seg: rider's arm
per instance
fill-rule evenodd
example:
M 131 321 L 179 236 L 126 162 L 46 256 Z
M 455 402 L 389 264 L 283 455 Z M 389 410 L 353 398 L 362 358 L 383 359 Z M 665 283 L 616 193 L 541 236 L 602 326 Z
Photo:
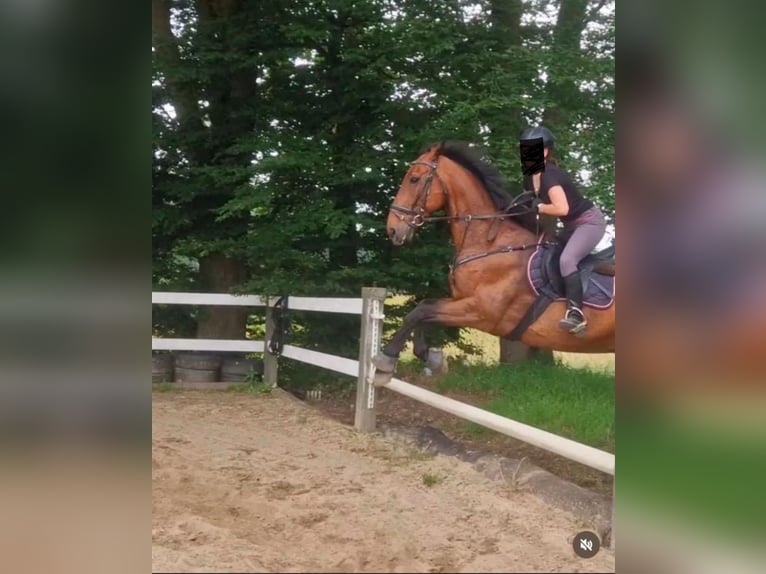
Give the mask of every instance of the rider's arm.
M 555 185 L 549 189 L 548 194 L 551 203 L 547 204 L 540 204 L 538 208 L 539 212 L 543 214 L 562 217 L 567 215 L 569 212 L 569 207 L 565 192 L 561 185 Z

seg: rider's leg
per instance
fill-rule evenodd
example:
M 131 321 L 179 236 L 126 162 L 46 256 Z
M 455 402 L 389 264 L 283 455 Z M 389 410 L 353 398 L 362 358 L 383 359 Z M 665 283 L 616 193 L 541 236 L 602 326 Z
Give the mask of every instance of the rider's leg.
M 563 250 L 560 260 L 560 270 L 565 285 L 568 307 L 564 318 L 559 323 L 561 328 L 573 333 L 581 333 L 587 325 L 583 310 L 583 290 L 578 265 L 581 260 L 593 251 L 602 238 L 606 228 L 606 222 L 602 213 L 598 208 L 593 208 L 582 215 L 574 224 L 574 229 Z

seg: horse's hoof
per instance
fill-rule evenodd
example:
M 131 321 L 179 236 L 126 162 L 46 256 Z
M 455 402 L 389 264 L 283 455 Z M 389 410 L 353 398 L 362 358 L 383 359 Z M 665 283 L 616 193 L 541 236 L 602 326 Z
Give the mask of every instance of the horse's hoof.
M 379 371 L 376 370 L 373 379 L 373 385 L 377 387 L 384 386 L 389 383 L 392 378 L 393 373 L 389 372 L 388 373 Z
M 433 372 L 444 374 L 448 372 L 448 367 L 446 357 L 444 357 L 442 349 L 429 349 L 426 364 L 426 368 Z
M 375 367 L 377 372 L 381 372 L 390 374 L 394 372 L 398 359 L 395 357 L 391 357 L 379 351 L 372 360 L 372 363 Z

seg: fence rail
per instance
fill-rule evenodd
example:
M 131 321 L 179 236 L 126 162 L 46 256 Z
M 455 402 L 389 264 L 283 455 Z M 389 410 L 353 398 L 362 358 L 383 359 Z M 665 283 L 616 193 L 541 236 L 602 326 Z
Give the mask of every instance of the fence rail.
M 352 376 L 357 376 L 359 369 L 359 362 L 355 360 L 293 346 L 286 344 L 282 352 L 282 356 L 344 374 Z
M 361 316 L 359 361 L 285 344 L 280 354 L 285 358 L 296 360 L 357 378 L 357 395 L 355 425 L 360 431 L 371 432 L 375 430 L 375 399 L 374 368 L 370 360 L 379 347 L 382 329 L 385 288 L 363 288 L 361 298 L 329 298 L 288 297 L 288 309 L 297 310 L 352 314 Z M 427 390 L 397 379 L 393 378 L 382 387 L 420 402 L 609 474 L 614 475 L 615 458 L 612 454 L 495 414 Z M 264 352 L 264 378 L 267 383 L 277 386 L 278 357 L 270 352 L 267 345 L 275 334 L 274 305 L 279 299 L 245 295 L 202 293 L 152 292 L 152 304 L 159 304 L 266 306 L 266 341 L 159 338 L 152 337 L 152 350 L 171 350 Z
M 259 296 L 212 293 L 162 292 L 152 292 L 152 304 L 173 304 L 227 306 L 242 306 L 263 307 L 267 305 L 267 300 Z M 360 315 L 362 310 L 362 298 L 333 298 L 289 297 L 289 306 L 291 310 L 299 310 Z
M 235 352 L 239 352 L 256 353 L 264 351 L 264 341 L 235 340 L 215 339 L 193 339 L 171 338 L 153 338 L 153 350 L 173 350 L 196 351 Z
M 266 305 L 266 300 L 259 296 L 245 295 L 235 295 L 216 293 L 162 292 L 152 292 L 152 304 L 159 304 L 209 305 L 218 306 L 249 306 L 262 307 Z

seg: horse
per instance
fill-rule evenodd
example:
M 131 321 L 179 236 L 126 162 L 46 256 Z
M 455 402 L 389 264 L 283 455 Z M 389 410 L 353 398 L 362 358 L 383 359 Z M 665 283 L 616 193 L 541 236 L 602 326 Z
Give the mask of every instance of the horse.
M 412 241 L 416 232 L 427 222 L 440 220 L 449 222 L 455 257 L 448 276 L 451 297 L 422 300 L 404 319 L 402 324 L 373 359 L 376 384 L 385 384 L 393 375 L 400 353 L 414 331 L 413 352 L 421 361 L 428 362 L 428 348 L 423 331 L 426 325 L 473 328 L 494 335 L 520 341 L 528 346 L 551 350 L 582 353 L 614 353 L 615 346 L 614 264 L 603 253 L 588 256 L 580 265 L 585 281 L 611 276 L 611 292 L 604 305 L 589 305 L 587 288 L 584 309 L 588 324 L 586 332 L 576 335 L 560 329 L 558 323 L 567 309 L 557 265 L 563 239 L 546 242 L 538 230 L 538 215 L 523 205 L 532 199 L 532 192 L 524 192 L 512 200 L 499 170 L 483 158 L 478 151 L 465 142 L 445 141 L 430 146 L 418 156 L 405 174 L 387 215 L 386 226 L 389 240 L 398 247 Z M 536 252 L 541 263 L 538 267 L 547 272 L 549 278 L 535 288 L 530 279 L 530 260 Z M 446 216 L 432 215 L 443 210 Z

